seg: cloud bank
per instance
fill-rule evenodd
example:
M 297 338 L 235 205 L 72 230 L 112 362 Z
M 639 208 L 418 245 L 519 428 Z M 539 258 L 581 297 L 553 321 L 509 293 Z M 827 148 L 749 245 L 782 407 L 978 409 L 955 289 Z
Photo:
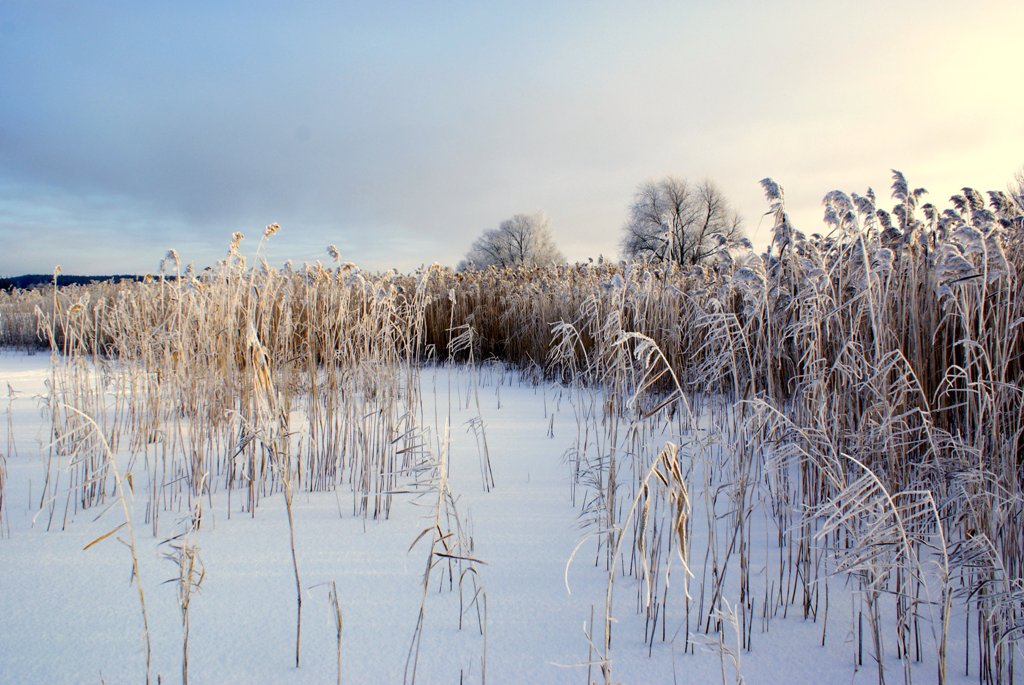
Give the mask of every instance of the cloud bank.
M 518 212 L 547 211 L 557 243 L 570 259 L 617 255 L 621 224 L 637 184 L 666 174 L 715 179 L 743 214 L 755 243 L 766 238 L 758 179 L 770 175 L 784 185 L 795 220 L 810 231 L 818 227 L 820 197 L 833 188 L 886 192 L 889 167 L 901 168 L 913 184 L 928 187 L 939 204 L 962 184 L 1001 189 L 1024 160 L 1022 89 L 1005 87 L 1019 60 L 1015 46 L 1024 11 L 1011 2 L 986 2 L 970 8 L 935 2 L 865 2 L 849 8 L 815 3 L 535 3 L 352 4 L 61 2 L 24 1 L 7 2 L 0 23 L 0 233 L 8 247 L 0 257 L 0 274 L 47 271 L 60 262 L 66 272 L 94 273 L 153 270 L 168 247 L 202 266 L 223 256 L 232 230 L 256 236 L 268 222 L 283 225 L 270 244 L 270 260 L 325 260 L 325 245 L 336 242 L 346 258 L 372 269 L 458 262 L 476 235 Z

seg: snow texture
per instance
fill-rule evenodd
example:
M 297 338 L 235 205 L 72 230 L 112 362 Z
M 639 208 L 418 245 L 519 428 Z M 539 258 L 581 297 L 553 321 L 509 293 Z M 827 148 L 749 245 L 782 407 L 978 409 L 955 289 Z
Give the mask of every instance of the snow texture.
M 389 520 L 373 521 L 352 515 L 350 492 L 297 493 L 295 497 L 298 560 L 304 587 L 302 667 L 294 668 L 295 599 L 284 503 L 280 493 L 263 499 L 254 517 L 231 508 L 223 489 L 204 502 L 203 524 L 195 538 L 206 575 L 191 603 L 190 678 L 192 683 L 335 683 L 335 628 L 328 584 L 335 581 L 343 617 L 341 680 L 346 683 L 401 683 L 417 617 L 429 539 L 410 547 L 431 514 L 430 503 L 411 495 L 398 496 Z M 468 423 L 477 410 L 469 398 L 472 376 L 463 369 L 425 368 L 421 374 L 424 414 L 435 440 L 450 419 L 450 482 L 460 513 L 472 532 L 480 585 L 486 594 L 486 683 L 583 683 L 602 679 L 586 636 L 593 615 L 599 642 L 607 574 L 594 564 L 594 544 L 585 541 L 566 574 L 568 558 L 585 533 L 570 497 L 571 473 L 563 455 L 575 440 L 576 420 L 564 388 L 522 383 L 514 373 L 495 367 L 480 373 L 480 397 L 496 486 L 486 493 L 481 482 L 477 443 Z M 139 683 L 146 677 L 141 616 L 122 531 L 83 551 L 89 543 L 122 522 L 116 505 L 65 514 L 60 501 L 53 521 L 39 502 L 48 457 L 49 425 L 40 412 L 49 368 L 49 355 L 0 353 L 0 388 L 13 390 L 2 408 L 7 477 L 0 555 L 0 683 Z M 737 669 L 747 685 L 779 683 L 873 683 L 877 673 L 865 646 L 863 666 L 854 667 L 853 584 L 838 578 L 831 583 L 829 622 L 804 620 L 797 611 L 753 626 L 752 650 L 739 652 L 734 628 L 695 634 L 695 652 L 683 654 L 680 612 L 669 616 L 667 642 L 655 641 L 649 655 L 637 606 L 635 581 L 621 577 L 616 580 L 615 629 L 612 650 L 615 681 L 630 683 L 737 683 Z M 188 510 L 161 514 L 155 535 L 147 520 L 145 488 L 137 481 L 134 511 L 142 587 L 145 591 L 153 648 L 152 682 L 175 682 L 181 677 L 182 625 L 174 582 L 178 568 L 163 556 L 170 549 L 160 542 L 187 529 Z M 467 609 L 459 630 L 460 590 L 436 569 L 431 580 L 417 678 L 420 683 L 482 682 L 485 647 L 474 608 Z M 775 548 L 766 515 L 759 514 L 754 576 L 764 575 Z M 949 661 L 951 682 L 976 682 L 963 672 L 963 645 L 953 639 Z M 934 656 L 912 666 L 915 682 L 934 682 Z M 902 664 L 887 650 L 889 676 L 902 681 Z M 701 554 L 695 552 L 694 573 L 701 576 Z M 702 551 L 704 543 L 695 537 L 692 549 Z

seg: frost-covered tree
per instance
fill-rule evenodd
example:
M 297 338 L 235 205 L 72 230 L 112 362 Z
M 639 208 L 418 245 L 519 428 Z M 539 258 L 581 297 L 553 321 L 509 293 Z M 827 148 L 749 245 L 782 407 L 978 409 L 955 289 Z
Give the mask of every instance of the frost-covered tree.
M 670 261 L 682 264 L 696 264 L 739 245 L 745 240 L 741 217 L 734 211 L 718 187 L 708 179 L 696 185 L 672 176 L 656 181 L 645 182 L 638 189 L 629 210 L 629 217 L 623 229 L 625 234 L 622 243 L 623 253 L 626 259 L 647 258 L 657 261 Z
M 1021 210 L 1024 211 L 1024 165 L 1015 173 L 1014 178 L 1009 187 L 1010 194 Z
M 498 228 L 487 230 L 474 242 L 465 258 L 458 266 L 459 271 L 470 269 L 481 269 L 490 266 L 503 267 L 524 266 L 531 267 L 565 263 L 565 258 L 556 246 L 552 237 L 548 217 L 541 212 L 532 215 L 518 214 L 500 224 Z

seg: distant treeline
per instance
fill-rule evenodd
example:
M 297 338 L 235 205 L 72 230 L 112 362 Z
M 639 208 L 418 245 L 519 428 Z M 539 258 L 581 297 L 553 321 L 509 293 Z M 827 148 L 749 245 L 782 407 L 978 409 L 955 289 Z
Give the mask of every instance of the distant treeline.
M 7 290 L 20 289 L 25 290 L 51 284 L 53 280 L 53 274 L 27 274 L 13 277 L 0 277 L 0 290 Z M 143 276 L 127 274 L 90 276 L 67 275 L 61 274 L 58 278 L 58 285 L 82 285 L 99 282 L 141 281 Z

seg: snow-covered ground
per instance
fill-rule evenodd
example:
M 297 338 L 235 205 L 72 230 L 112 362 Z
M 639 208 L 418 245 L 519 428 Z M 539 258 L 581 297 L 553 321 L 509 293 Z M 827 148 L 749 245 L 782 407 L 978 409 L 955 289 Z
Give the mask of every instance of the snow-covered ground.
M 577 423 L 565 389 L 523 383 L 512 373 L 490 368 L 480 375 L 481 408 L 496 485 L 489 493 L 482 487 L 477 441 L 468 425 L 478 410 L 468 399 L 470 376 L 464 369 L 428 368 L 421 372 L 423 415 L 435 440 L 450 420 L 450 483 L 460 513 L 472 535 L 482 602 L 467 608 L 472 592 L 467 578 L 462 596 L 464 613 L 460 631 L 460 591 L 439 568 L 431 575 L 416 680 L 422 683 L 583 683 L 602 679 L 586 636 L 595 617 L 595 641 L 600 640 L 607 574 L 594 564 L 594 547 L 585 542 L 566 573 L 567 560 L 586 532 L 570 497 L 571 472 L 563 454 L 575 443 Z M 336 629 L 329 584 L 335 583 L 343 619 L 341 680 L 347 683 L 402 683 L 420 606 L 429 538 L 412 545 L 432 517 L 432 499 L 398 494 L 388 520 L 374 521 L 352 516 L 351 493 L 337 492 L 296 495 L 295 504 L 296 550 L 304 588 L 301 668 L 294 667 L 295 594 L 284 500 L 280 493 L 263 499 L 254 518 L 231 508 L 223 490 L 204 503 L 203 525 L 195 537 L 206 576 L 190 604 L 189 675 L 192 683 L 328 683 L 336 680 Z M 131 576 L 132 564 L 126 529 L 84 550 L 85 546 L 124 521 L 117 503 L 69 514 L 67 526 L 50 525 L 40 502 L 48 452 L 49 425 L 41 410 L 50 357 L 0 352 L 0 389 L 4 390 L 0 451 L 6 456 L 3 533 L 0 543 L 0 679 L 5 683 L 141 683 L 145 676 L 142 617 Z M 738 651 L 734 629 L 696 635 L 696 653 L 682 653 L 681 612 L 669 616 L 668 642 L 655 641 L 649 656 L 636 606 L 635 580 L 617 579 L 612 678 L 625 683 L 737 682 L 737 667 L 745 683 L 872 683 L 878 679 L 866 647 L 863 667 L 854 669 L 853 584 L 832 581 L 826 645 L 821 646 L 824 621 L 804 621 L 799 611 L 753 628 L 752 650 Z M 182 625 L 175 583 L 179 567 L 164 556 L 172 549 L 162 541 L 188 529 L 188 511 L 162 513 L 156 534 L 146 523 L 146 495 L 134 499 L 135 535 L 151 635 L 153 682 L 175 682 L 181 677 Z M 954 639 L 949 662 L 952 682 L 976 682 L 976 676 L 964 676 L 962 645 Z M 911 667 L 915 682 L 935 682 L 933 658 Z M 887 676 L 902 681 L 902 665 L 888 649 Z M 702 541 L 694 539 L 694 574 L 701 576 Z M 770 558 L 770 535 L 761 533 L 766 542 L 753 552 Z M 753 577 L 769 573 L 766 560 L 754 561 Z

